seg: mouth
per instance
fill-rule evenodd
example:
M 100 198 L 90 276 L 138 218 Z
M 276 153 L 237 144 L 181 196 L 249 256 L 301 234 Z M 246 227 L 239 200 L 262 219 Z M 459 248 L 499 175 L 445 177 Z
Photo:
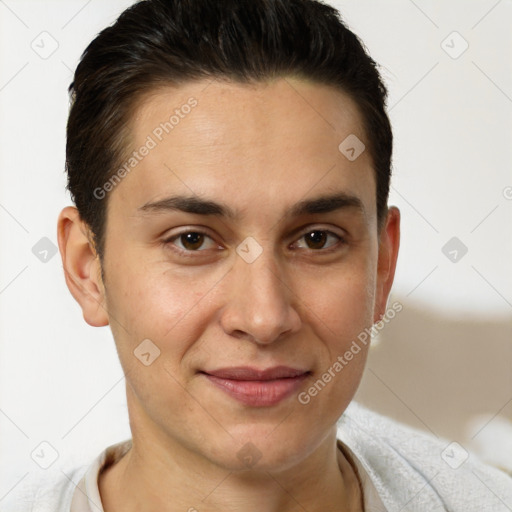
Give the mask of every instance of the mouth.
M 267 407 L 276 405 L 297 391 L 305 379 L 312 373 L 308 370 L 293 368 L 285 366 L 278 366 L 261 370 L 249 367 L 234 367 L 198 372 L 204 376 L 219 389 L 243 404 L 254 407 Z

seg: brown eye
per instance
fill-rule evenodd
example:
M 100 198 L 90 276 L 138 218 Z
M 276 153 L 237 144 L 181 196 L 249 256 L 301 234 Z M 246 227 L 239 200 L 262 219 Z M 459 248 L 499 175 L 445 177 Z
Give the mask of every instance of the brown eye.
M 200 248 L 204 243 L 205 235 L 201 233 L 193 232 L 190 232 L 179 235 L 179 239 L 184 249 L 189 250 L 196 250 Z
M 328 237 L 326 232 L 317 230 L 318 231 L 313 231 L 304 235 L 305 240 L 307 245 L 310 249 L 322 249 L 326 242 Z
M 164 244 L 168 244 L 174 246 L 176 250 L 184 254 L 186 253 L 201 252 L 207 249 L 211 249 L 216 247 L 216 243 L 210 236 L 205 233 L 190 230 L 175 235 L 164 240 Z
M 328 230 L 316 229 L 306 233 L 299 239 L 297 243 L 299 247 L 315 251 L 327 250 L 328 249 L 335 246 L 340 243 L 345 245 L 345 239 L 342 237 Z

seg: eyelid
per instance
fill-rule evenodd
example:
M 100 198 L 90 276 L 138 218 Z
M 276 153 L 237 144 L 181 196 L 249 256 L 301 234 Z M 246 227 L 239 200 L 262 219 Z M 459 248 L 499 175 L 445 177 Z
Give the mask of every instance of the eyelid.
M 344 229 L 340 228 L 336 228 L 333 226 L 329 226 L 318 224 L 308 224 L 310 225 L 303 226 L 294 231 L 293 236 L 293 241 L 296 241 L 305 235 L 313 231 L 322 231 L 327 233 L 332 234 L 346 241 L 348 237 L 348 233 Z

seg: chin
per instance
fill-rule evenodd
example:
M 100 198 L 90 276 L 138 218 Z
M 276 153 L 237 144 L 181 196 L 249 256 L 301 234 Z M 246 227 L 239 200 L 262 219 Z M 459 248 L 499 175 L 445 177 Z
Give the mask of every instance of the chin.
M 250 471 L 277 472 L 286 470 L 301 462 L 315 447 L 315 443 L 311 442 L 311 446 L 308 450 L 308 437 L 294 434 L 288 429 L 279 431 L 278 423 L 259 428 L 253 425 L 244 428 L 237 428 L 236 435 L 233 435 L 233 442 L 226 446 L 216 446 L 211 455 L 212 461 L 230 471 Z

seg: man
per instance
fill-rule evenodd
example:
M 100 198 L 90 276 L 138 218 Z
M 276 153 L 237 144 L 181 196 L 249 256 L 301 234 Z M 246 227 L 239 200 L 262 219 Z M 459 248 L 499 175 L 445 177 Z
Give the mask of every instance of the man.
M 357 511 L 511 510 L 512 482 L 507 476 L 470 458 L 455 471 L 440 458 L 444 444 L 351 404 L 363 372 L 368 348 L 361 335 L 390 313 L 387 302 L 394 275 L 400 240 L 398 209 L 387 206 L 393 138 L 385 110 L 386 91 L 375 65 L 332 8 L 312 0 L 146 0 L 129 8 L 88 46 L 75 73 L 67 136 L 68 187 L 76 206 L 64 208 L 58 219 L 58 237 L 67 286 L 81 307 L 85 321 L 92 326 L 110 325 L 125 375 L 132 439 L 108 448 L 89 466 L 25 499 L 39 510 L 84 511 L 306 511 L 334 510 Z

